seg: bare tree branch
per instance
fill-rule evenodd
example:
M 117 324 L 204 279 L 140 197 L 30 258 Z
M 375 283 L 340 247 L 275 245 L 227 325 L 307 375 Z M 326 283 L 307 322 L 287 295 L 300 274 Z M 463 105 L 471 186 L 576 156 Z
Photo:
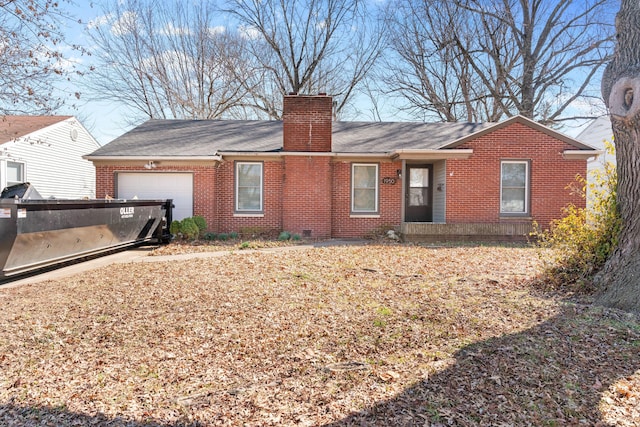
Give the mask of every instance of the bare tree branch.
M 246 0 L 229 0 L 226 12 L 237 20 L 247 40 L 248 48 L 256 63 L 265 72 L 254 75 L 253 79 L 245 80 L 255 108 L 273 118 L 281 117 L 281 100 L 283 95 L 289 92 L 303 93 L 326 92 L 334 96 L 337 114 L 347 107 L 358 87 L 381 54 L 385 39 L 378 20 L 369 12 L 364 1 L 340 0 L 266 0 L 262 1 Z
M 79 72 L 75 65 L 66 58 L 63 53 L 67 48 L 81 54 L 86 52 L 78 45 L 68 45 L 63 32 L 68 26 L 79 25 L 57 0 L 10 0 L 0 2 L 0 114 L 48 114 L 60 108 L 69 99 L 55 90 Z M 79 92 L 68 94 L 76 98 L 80 96 Z
M 496 121 L 503 117 L 518 114 L 550 124 L 565 118 L 569 108 L 586 95 L 609 57 L 613 40 L 611 12 L 614 0 L 586 0 L 578 3 L 568 0 L 503 0 L 497 3 L 480 0 L 403 0 L 395 7 L 392 31 L 393 37 L 392 50 L 399 62 L 392 56 L 386 81 L 390 88 L 405 98 L 408 109 L 415 111 L 425 109 L 441 120 L 467 120 Z M 458 80 L 458 85 L 451 86 L 451 80 Z
M 110 18 L 108 24 L 94 26 L 88 34 L 97 47 L 95 54 L 99 63 L 89 84 L 96 97 L 120 102 L 132 108 L 148 118 L 170 118 L 211 119 L 237 115 L 247 91 L 238 79 L 247 70 L 243 39 L 226 28 L 214 25 L 215 11 L 204 1 L 192 3 L 128 0 L 124 2 L 113 2 L 104 7 L 105 16 Z

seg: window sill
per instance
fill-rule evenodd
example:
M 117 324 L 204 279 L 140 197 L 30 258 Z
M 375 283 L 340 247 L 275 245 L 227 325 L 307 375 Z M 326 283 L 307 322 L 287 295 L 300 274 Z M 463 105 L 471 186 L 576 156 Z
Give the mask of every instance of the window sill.
M 499 220 L 529 220 L 529 221 L 533 220 L 533 216 L 532 218 L 529 214 L 524 214 L 520 215 L 516 214 L 507 215 L 505 214 L 501 214 L 499 218 L 501 219 Z
M 239 217 L 256 218 L 260 218 L 264 217 L 264 213 L 252 213 L 254 214 L 248 213 L 235 213 L 234 212 L 233 217 Z
M 380 218 L 380 215 L 378 214 L 350 214 L 350 218 Z

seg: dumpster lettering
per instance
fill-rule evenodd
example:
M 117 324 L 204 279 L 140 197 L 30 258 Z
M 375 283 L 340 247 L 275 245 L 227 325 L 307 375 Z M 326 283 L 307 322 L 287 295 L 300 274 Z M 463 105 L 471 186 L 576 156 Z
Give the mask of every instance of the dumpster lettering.
M 134 207 L 122 207 L 121 209 L 120 207 L 120 212 L 121 218 L 132 218 L 134 213 Z

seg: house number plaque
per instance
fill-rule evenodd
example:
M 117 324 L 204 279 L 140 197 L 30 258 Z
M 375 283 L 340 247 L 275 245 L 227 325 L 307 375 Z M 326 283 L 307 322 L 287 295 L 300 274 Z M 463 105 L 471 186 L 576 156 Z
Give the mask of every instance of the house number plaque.
M 382 178 L 382 184 L 387 184 L 394 185 L 396 182 L 396 178 L 390 177 L 386 177 Z

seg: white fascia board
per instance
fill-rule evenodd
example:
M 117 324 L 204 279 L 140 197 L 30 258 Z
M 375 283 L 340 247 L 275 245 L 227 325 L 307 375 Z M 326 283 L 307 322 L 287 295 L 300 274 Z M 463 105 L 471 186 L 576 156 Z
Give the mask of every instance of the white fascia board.
M 152 156 L 148 155 L 142 156 L 96 156 L 88 155 L 82 156 L 83 159 L 91 161 L 151 161 L 193 161 L 221 161 L 222 157 L 218 154 L 207 156 Z
M 395 150 L 392 154 L 392 158 L 403 160 L 434 160 L 457 159 L 469 159 L 473 154 L 473 149 L 422 149 L 424 150 L 416 149 L 401 149 L 399 150 Z
M 308 157 L 347 157 L 351 158 L 355 157 L 362 158 L 389 158 L 391 154 L 382 152 L 378 153 L 368 153 L 346 152 L 302 152 L 290 151 L 268 152 L 235 152 L 221 151 L 216 153 L 224 157 L 283 157 L 287 156 Z
M 564 150 L 562 154 L 564 159 L 569 160 L 587 160 L 591 158 L 596 158 L 604 153 L 604 150 Z

